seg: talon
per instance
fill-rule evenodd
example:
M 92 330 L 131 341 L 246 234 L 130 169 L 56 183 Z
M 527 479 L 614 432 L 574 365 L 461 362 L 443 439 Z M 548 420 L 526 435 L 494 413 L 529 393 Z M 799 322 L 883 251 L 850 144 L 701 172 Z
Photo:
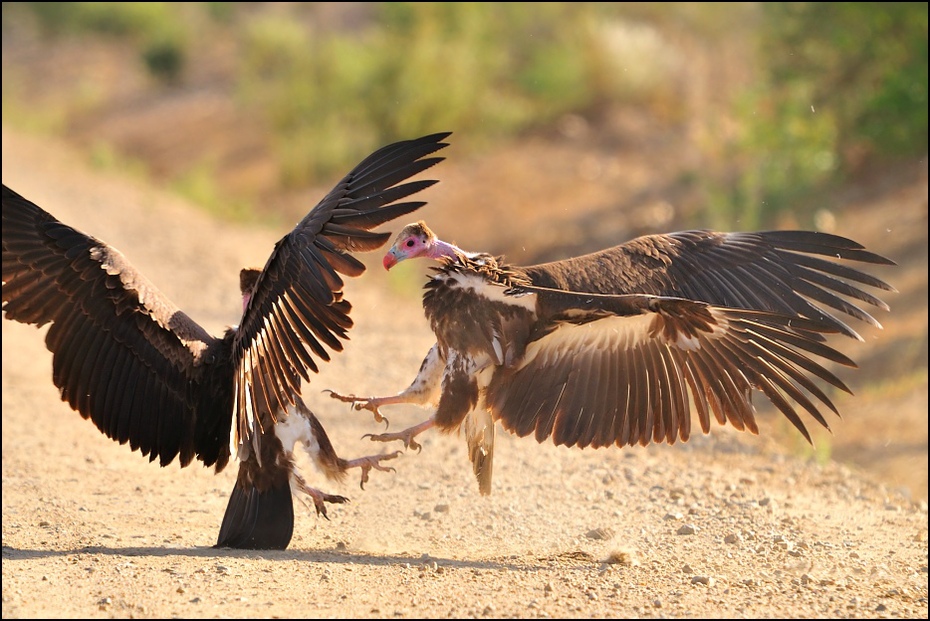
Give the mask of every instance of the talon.
M 346 468 L 358 468 L 362 471 L 361 475 L 360 486 L 364 491 L 364 484 L 368 482 L 371 470 L 376 470 L 386 472 L 397 472 L 394 468 L 381 465 L 382 461 L 394 459 L 400 455 L 402 451 L 395 451 L 394 453 L 363 457 L 352 460 L 346 463 Z
M 326 509 L 325 502 L 336 504 L 341 504 L 349 502 L 348 498 L 341 496 L 322 493 L 320 498 L 314 498 L 314 503 L 318 516 L 322 515 L 323 518 L 329 520 Z
M 400 440 L 404 443 L 405 449 L 415 449 L 418 453 L 422 451 L 422 446 L 414 440 L 412 435 L 404 432 L 390 434 L 386 433 L 382 434 L 364 434 L 361 439 L 368 438 L 372 441 L 385 442 L 396 440 Z
M 374 402 L 376 398 L 362 398 L 355 395 L 341 395 L 329 389 L 324 389 L 323 392 L 328 393 L 330 397 L 350 404 L 350 408 L 356 411 L 360 411 L 364 409 L 372 412 L 376 422 L 385 422 L 386 430 L 389 425 L 389 421 L 380 413 L 379 406 Z
M 300 489 L 312 499 L 317 515 L 329 520 L 325 503 L 341 504 L 350 502 L 347 497 L 325 493 L 320 490 L 307 486 L 305 482 L 301 479 L 298 483 Z

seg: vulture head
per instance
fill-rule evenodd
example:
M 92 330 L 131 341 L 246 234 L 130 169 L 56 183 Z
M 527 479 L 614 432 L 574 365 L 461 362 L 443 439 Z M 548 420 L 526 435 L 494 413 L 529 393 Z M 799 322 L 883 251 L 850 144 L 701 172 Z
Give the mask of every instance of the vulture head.
M 385 269 L 389 270 L 398 263 L 407 259 L 421 257 L 437 259 L 463 253 L 454 245 L 441 241 L 429 228 L 423 220 L 405 226 L 396 237 L 394 243 L 385 255 L 382 262 Z
M 242 310 L 244 315 L 253 292 L 262 270 L 259 268 L 243 268 L 240 272 L 240 290 L 242 297 Z
M 806 411 L 820 426 L 830 428 L 821 408 L 840 413 L 817 379 L 847 393 L 852 392 L 827 365 L 857 366 L 852 360 L 826 343 L 832 333 L 863 340 L 843 316 L 881 328 L 866 306 L 888 311 L 888 304 L 866 289 L 894 292 L 895 288 L 853 265 L 895 265 L 849 238 L 813 231 L 724 232 L 693 230 L 647 235 L 590 253 L 533 265 L 512 265 L 503 257 L 466 251 L 439 239 L 422 221 L 404 226 L 382 261 L 386 270 L 406 259 L 420 257 L 438 260 L 423 287 L 423 310 L 436 339 L 409 388 L 393 395 L 366 397 L 330 393 L 332 397 L 373 412 L 377 421 L 384 420 L 379 407 L 408 403 L 435 409 L 430 418 L 403 431 L 368 436 L 376 442 L 402 441 L 407 448 L 420 448 L 414 437 L 434 426 L 444 432 L 463 431 L 481 494 L 490 493 L 496 422 L 517 436 L 582 448 L 687 441 L 695 417 L 706 434 L 714 421 L 758 434 L 752 392 L 760 392 L 812 443 L 800 413 Z

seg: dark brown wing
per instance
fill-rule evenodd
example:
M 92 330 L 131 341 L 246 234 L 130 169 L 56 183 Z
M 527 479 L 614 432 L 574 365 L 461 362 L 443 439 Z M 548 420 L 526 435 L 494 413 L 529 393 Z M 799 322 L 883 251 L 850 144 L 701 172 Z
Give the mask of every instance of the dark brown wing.
M 810 336 L 837 331 L 831 324 L 768 312 L 717 307 L 689 300 L 639 295 L 611 296 L 569 293 L 530 287 L 518 287 L 514 293 L 535 296 L 544 320 L 517 365 L 497 368 L 486 393 L 487 404 L 505 428 L 522 437 L 533 432 L 540 443 L 550 437 L 557 444 L 585 447 L 688 440 L 691 424 L 690 395 L 705 433 L 709 431 L 712 413 L 720 424 L 728 422 L 738 429 L 758 432 L 749 393 L 755 388 L 763 392 L 809 441 L 810 437 L 790 398 L 825 427 L 829 427 L 818 409 L 817 401 L 836 412 L 835 407 L 814 380 L 819 379 L 848 392 L 848 388 L 815 359 L 819 358 L 854 367 L 851 360 Z
M 774 231 L 751 233 L 723 233 L 704 231 L 685 231 L 670 234 L 643 236 L 613 248 L 580 257 L 525 268 L 534 284 L 545 287 L 610 294 L 638 293 L 698 300 L 720 306 L 770 311 L 825 321 L 844 334 L 859 339 L 859 335 L 829 309 L 833 309 L 876 326 L 880 323 L 855 304 L 856 300 L 887 311 L 886 303 L 860 288 L 862 284 L 886 291 L 896 290 L 883 281 L 842 263 L 838 259 L 881 265 L 895 265 L 889 259 L 867 251 L 855 241 L 829 234 L 805 231 Z
M 351 325 L 349 302 L 343 299 L 343 281 L 340 275 L 359 276 L 366 267 L 349 252 L 375 250 L 389 239 L 390 233 L 372 233 L 371 228 L 419 209 L 425 202 L 397 202 L 434 184 L 433 180 L 402 182 L 440 162 L 442 157 L 426 157 L 448 145 L 442 142 L 450 133 L 439 133 L 386 146 L 366 158 L 338 183 L 322 201 L 311 210 L 292 232 L 279 241 L 260 275 L 238 331 L 234 350 L 238 366 L 236 376 L 236 417 L 240 441 L 261 436 L 252 432 L 260 423 L 255 414 L 257 406 L 256 393 L 275 411 L 293 404 L 293 395 L 299 394 L 301 380 L 309 381 L 309 371 L 318 371 L 317 361 L 329 361 L 329 350 L 339 351 Z
M 85 418 L 90 418 L 104 434 L 167 466 L 177 455 L 182 467 L 196 457 L 220 470 L 228 460 L 229 410 L 209 404 L 203 410 L 196 398 L 203 377 L 204 354 L 218 343 L 135 270 L 118 250 L 63 223 L 3 184 L 2 193 L 2 299 L 5 318 L 39 326 L 50 324 L 45 341 L 53 356 L 53 380 L 65 401 Z M 212 433 L 201 433 L 209 426 Z

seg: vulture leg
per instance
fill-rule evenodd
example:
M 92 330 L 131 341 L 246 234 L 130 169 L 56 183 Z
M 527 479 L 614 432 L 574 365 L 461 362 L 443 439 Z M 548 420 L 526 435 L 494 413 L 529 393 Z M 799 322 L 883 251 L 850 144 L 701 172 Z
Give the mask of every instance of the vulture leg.
M 313 502 L 317 515 L 329 520 L 325 503 L 341 504 L 349 502 L 348 498 L 342 496 L 329 494 L 315 488 L 310 487 L 299 473 L 294 472 L 292 475 L 292 484 L 300 491 L 310 497 Z
M 395 472 L 394 468 L 384 466 L 379 462 L 393 459 L 401 455 L 400 450 L 391 453 L 348 460 L 337 457 L 333 460 L 335 464 L 332 473 L 328 473 L 331 478 L 338 478 L 350 468 L 360 468 L 362 471 L 360 487 L 364 490 L 364 484 L 369 481 L 369 474 L 372 469 L 387 472 Z M 325 503 L 341 504 L 349 502 L 348 498 L 338 495 L 328 494 L 319 489 L 310 487 L 299 473 L 295 471 L 292 474 L 292 484 L 297 490 L 303 492 L 312 499 L 317 514 L 328 519 Z M 311 453 L 308 446 L 304 446 L 309 454 L 316 459 L 317 465 L 325 470 L 331 466 L 327 461 Z M 328 444 L 328 438 L 322 437 L 322 444 Z
M 413 439 L 418 435 L 435 426 L 435 417 L 432 417 L 420 423 L 399 432 L 377 434 L 366 434 L 362 437 L 369 437 L 372 441 L 387 442 L 397 440 L 403 441 L 405 448 L 413 448 L 419 452 L 423 447 Z
M 410 403 L 401 393 L 397 395 L 388 397 L 359 397 L 355 395 L 341 395 L 330 390 L 326 390 L 332 398 L 351 404 L 353 409 L 359 411 L 365 409 L 370 410 L 373 414 L 376 422 L 385 422 L 386 428 L 390 421 L 380 412 L 380 407 L 384 405 L 392 405 L 397 404 Z
M 291 447 L 301 446 L 308 456 L 327 478 L 336 481 L 344 479 L 347 471 L 352 468 L 361 468 L 361 489 L 368 482 L 371 470 L 394 472 L 394 468 L 381 465 L 381 462 L 393 459 L 401 455 L 400 451 L 385 454 L 366 456 L 349 460 L 338 456 L 327 433 L 311 410 L 298 395 L 295 405 L 286 418 L 282 417 L 274 427 L 274 434 L 285 448 L 284 452 L 289 461 L 293 462 Z M 305 479 L 298 473 L 296 468 L 292 468 L 290 474 L 290 484 L 295 491 L 302 492 L 312 500 L 317 515 L 328 519 L 325 503 L 340 504 L 350 501 L 346 497 L 327 493 L 308 485 Z M 295 493 L 295 495 L 306 503 L 305 498 Z M 273 457 L 268 460 L 274 462 Z
M 393 396 L 373 397 L 359 397 L 355 395 L 342 395 L 330 390 L 325 390 L 332 398 L 352 404 L 353 409 L 358 410 L 366 409 L 374 412 L 375 422 L 388 421 L 379 411 L 379 407 L 387 405 L 409 404 L 423 406 L 429 406 L 437 404 L 439 399 L 441 377 L 444 371 L 445 362 L 440 354 L 438 344 L 431 348 L 421 364 L 418 374 L 408 388 Z M 388 441 L 394 439 L 403 439 L 399 437 L 380 441 Z
M 393 467 L 382 466 L 379 462 L 394 459 L 400 455 L 402 451 L 395 451 L 394 453 L 384 454 L 373 456 L 367 456 L 345 461 L 344 464 L 344 469 L 355 468 L 360 468 L 362 472 L 360 486 L 364 490 L 364 484 L 369 481 L 369 474 L 372 469 L 384 472 L 396 472 Z

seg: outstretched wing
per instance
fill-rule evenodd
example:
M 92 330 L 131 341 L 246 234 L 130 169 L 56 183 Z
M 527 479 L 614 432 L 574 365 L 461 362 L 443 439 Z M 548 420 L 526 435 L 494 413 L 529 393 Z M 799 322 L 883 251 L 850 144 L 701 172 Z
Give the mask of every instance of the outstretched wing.
M 770 311 L 824 321 L 848 336 L 861 340 L 861 336 L 830 310 L 832 309 L 880 328 L 879 322 L 857 305 L 856 300 L 887 311 L 888 305 L 859 286 L 864 285 L 887 291 L 896 290 L 881 280 L 842 263 L 838 259 L 882 265 L 895 265 L 891 260 L 867 251 L 856 242 L 836 235 L 806 231 L 773 231 L 749 233 L 725 233 L 696 230 L 640 237 L 613 248 L 571 259 L 527 267 L 526 272 L 535 284 L 545 287 L 608 294 L 647 294 L 699 300 L 719 306 Z
M 5 318 L 42 327 L 50 323 L 45 344 L 53 354 L 53 381 L 71 407 L 94 423 L 107 436 L 167 465 L 178 455 L 181 466 L 187 466 L 195 456 L 220 470 L 228 460 L 228 427 L 221 429 L 228 416 L 221 406 L 198 411 L 196 391 L 202 376 L 203 355 L 216 341 L 132 267 L 118 250 L 61 222 L 4 184 L 2 190 L 2 306 Z M 219 437 L 198 433 L 211 421 L 220 427 Z
M 511 293 L 536 296 L 540 315 L 551 318 L 538 328 L 519 363 L 497 368 L 488 388 L 485 401 L 505 428 L 522 437 L 533 433 L 540 443 L 550 437 L 557 444 L 584 446 L 630 445 L 687 440 L 691 429 L 690 393 L 704 433 L 710 430 L 711 413 L 721 425 L 728 422 L 738 429 L 758 433 L 749 393 L 755 388 L 763 392 L 809 441 L 809 435 L 789 397 L 824 426 L 828 426 L 816 403 L 837 410 L 814 380 L 819 379 L 848 392 L 844 383 L 820 364 L 819 358 L 849 366 L 856 364 L 815 337 L 837 331 L 833 324 L 775 313 L 720 307 L 685 299 L 642 295 L 614 296 L 572 293 L 533 287 L 516 287 Z
M 376 226 L 412 212 L 426 203 L 418 201 L 398 202 L 434 184 L 435 180 L 405 181 L 441 161 L 443 157 L 427 157 L 448 145 L 442 141 L 450 133 L 438 133 L 413 140 L 404 141 L 383 147 L 363 160 L 331 190 L 275 248 L 259 277 L 239 328 L 234 352 L 237 362 L 235 414 L 240 445 L 248 439 L 257 442 L 261 420 L 258 410 L 266 405 L 272 413 L 291 405 L 302 381 L 309 381 L 309 372 L 318 372 L 318 361 L 329 361 L 329 351 L 340 351 L 352 322 L 349 316 L 351 305 L 343 297 L 343 276 L 359 276 L 366 266 L 349 253 L 377 249 L 389 239 L 390 233 L 371 232 Z

